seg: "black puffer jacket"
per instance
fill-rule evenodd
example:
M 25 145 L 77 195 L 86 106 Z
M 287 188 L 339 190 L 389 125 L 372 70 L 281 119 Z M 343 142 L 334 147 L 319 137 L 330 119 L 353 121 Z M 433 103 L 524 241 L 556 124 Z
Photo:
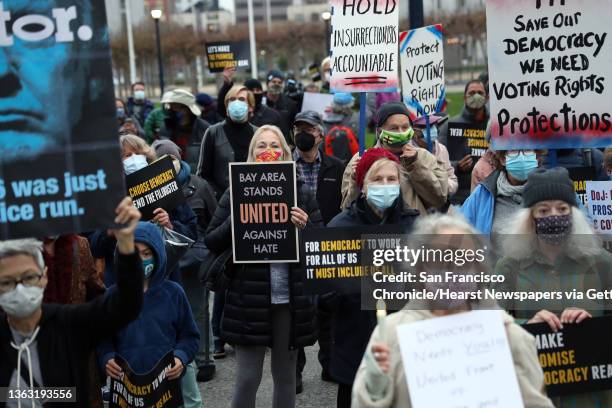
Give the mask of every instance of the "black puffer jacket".
M 361 295 L 342 295 L 338 297 L 338 302 L 332 317 L 332 356 L 330 364 L 330 373 L 335 380 L 342 384 L 352 384 L 365 351 L 372 332 L 377 322 L 375 312 L 368 310 L 361 310 Z M 419 212 L 404 205 L 403 201 L 398 200 L 395 206 L 389 209 L 384 220 L 379 220 L 367 204 L 365 199 L 362 195 L 347 209 L 333 218 L 327 227 L 351 227 L 381 224 L 390 224 L 402 226 L 405 233 L 410 231 L 415 220 L 419 217 Z
M 234 345 L 255 345 L 271 347 L 272 341 L 270 263 L 246 264 L 235 265 L 232 280 L 226 294 L 226 300 L 221 329 L 221 337 L 228 343 Z M 297 264 L 290 264 L 289 273 L 290 306 L 292 315 L 292 324 L 290 336 L 290 349 L 312 345 L 316 340 L 316 328 L 314 318 L 314 308 L 310 297 L 303 295 L 302 271 Z M 228 189 L 223 195 L 208 229 L 205 241 L 208 248 L 219 254 L 231 246 L 231 223 L 230 219 L 231 209 Z M 322 226 L 323 224 L 316 200 L 310 191 L 298 180 L 298 204 L 309 216 L 308 225 Z

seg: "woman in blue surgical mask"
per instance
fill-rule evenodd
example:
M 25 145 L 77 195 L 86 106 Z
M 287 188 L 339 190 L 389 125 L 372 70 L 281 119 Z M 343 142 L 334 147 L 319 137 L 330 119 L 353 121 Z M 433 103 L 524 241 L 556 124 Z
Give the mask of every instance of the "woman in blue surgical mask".
M 529 175 L 538 168 L 539 163 L 536 151 L 532 150 L 509 150 L 498 152 L 499 168 L 491 174 L 474 189 L 461 208 L 463 214 L 482 234 L 500 234 L 502 229 L 506 226 L 508 218 L 521 208 L 523 200 L 522 194 Z
M 328 227 L 357 227 L 377 225 L 390 225 L 401 226 L 405 233 L 409 233 L 420 212 L 408 207 L 403 200 L 400 185 L 407 185 L 401 181 L 405 177 L 398 158 L 388 150 L 381 148 L 370 148 L 362 156 L 355 170 L 355 180 L 361 191 L 359 196 L 350 206 L 330 221 Z M 372 331 L 376 324 L 375 311 L 361 310 L 361 295 L 340 295 L 332 319 L 332 357 L 329 368 L 331 377 L 339 384 L 337 399 L 337 407 L 350 407 L 352 385 Z

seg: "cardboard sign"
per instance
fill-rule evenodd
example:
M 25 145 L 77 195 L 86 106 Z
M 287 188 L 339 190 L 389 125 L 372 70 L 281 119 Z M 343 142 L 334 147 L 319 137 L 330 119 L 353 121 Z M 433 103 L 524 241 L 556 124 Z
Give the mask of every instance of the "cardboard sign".
M 310 111 L 314 111 L 318 113 L 323 116 L 326 111 L 331 108 L 333 100 L 333 94 L 329 94 L 315 93 L 305 92 L 303 98 L 302 108 L 301 112 Z
M 331 93 L 342 92 L 396 92 L 398 87 L 398 45 L 399 0 L 377 0 L 371 1 L 357 0 L 353 1 L 337 0 L 331 0 L 332 11 L 331 64 L 331 80 L 330 85 Z
M 297 229 L 291 221 L 291 208 L 297 205 L 297 192 L 294 162 L 267 162 L 263 163 L 230 163 L 230 185 L 233 256 L 234 263 L 274 263 L 299 261 L 298 238 Z
M 249 41 L 240 41 L 238 42 L 216 42 L 206 43 L 206 52 L 209 70 L 211 73 L 222 72 L 227 67 L 246 68 L 250 68 L 249 57 Z
M 443 111 L 446 105 L 446 100 L 444 74 L 444 63 L 442 26 L 438 24 L 400 33 L 400 56 L 403 100 L 410 112 L 410 118 L 414 120 L 419 117 Z
M 398 326 L 397 331 L 402 359 L 405 370 L 412 406 L 416 408 L 448 407 L 450 400 L 455 407 L 492 407 L 509 408 L 522 407 L 523 403 L 500 310 L 484 310 L 439 317 Z
M 384 240 L 391 234 L 398 234 L 402 232 L 400 227 L 392 225 L 375 226 L 310 228 L 303 230 L 301 244 L 302 251 L 301 266 L 305 272 L 304 289 L 307 293 L 316 294 L 321 294 L 333 291 L 346 294 L 356 294 L 361 293 L 363 277 L 371 276 L 373 272 L 380 270 L 389 273 L 385 268 L 374 267 L 371 256 L 361 257 L 365 253 L 371 253 L 375 249 L 394 249 L 397 245 L 396 241 L 390 242 L 386 248 Z
M 111 226 L 115 217 L 114 210 L 125 193 L 118 137 L 111 65 L 104 1 L 49 0 L 44 2 L 0 1 L 0 53 L 2 60 L 0 107 L 0 239 L 49 236 L 54 234 L 77 233 Z
M 493 147 L 497 150 L 548 148 L 606 147 L 612 144 L 612 114 L 609 108 L 611 98 L 610 69 L 612 65 L 612 52 L 610 20 L 612 13 L 612 3 L 608 0 L 572 1 L 514 0 L 487 0 L 486 6 L 492 137 Z
M 485 138 L 486 130 L 486 122 L 480 126 L 476 125 L 452 122 L 449 122 L 448 127 L 447 147 L 449 154 L 451 160 L 461 160 L 464 156 L 466 145 L 469 150 L 475 163 L 487 151 L 489 144 Z
M 122 368 L 124 375 L 120 381 L 111 378 L 109 407 L 114 408 L 140 407 L 173 408 L 181 407 L 183 403 L 180 381 L 180 379 L 173 380 L 169 380 L 166 376 L 167 371 L 175 364 L 173 353 L 169 351 L 156 365 L 149 373 L 140 375 L 135 373 L 124 359 L 117 355 L 115 358 L 116 363 Z
M 599 391 L 612 389 L 612 351 L 610 347 L 609 340 L 612 333 L 612 317 L 589 318 L 578 324 L 566 324 L 563 329 L 556 332 L 552 332 L 549 325 L 545 323 L 524 325 L 523 327 L 536 337 L 536 342 L 540 364 L 544 372 L 544 377 L 548 396 L 557 396 Z
M 595 231 L 603 235 L 607 241 L 612 241 L 612 180 L 608 181 L 586 181 L 586 187 L 587 207 L 588 213 L 593 221 Z
M 149 220 L 154 217 L 153 211 L 158 208 L 162 208 L 168 212 L 184 202 L 184 196 L 181 188 L 176 178 L 174 166 L 171 158 L 166 155 L 140 170 L 126 176 L 126 180 L 128 193 L 134 202 L 134 206 L 141 211 L 143 220 Z
M 574 183 L 574 188 L 579 199 L 582 205 L 587 206 L 587 201 L 586 186 L 588 181 L 594 180 L 596 177 L 595 167 L 583 167 L 567 168 L 570 177 Z

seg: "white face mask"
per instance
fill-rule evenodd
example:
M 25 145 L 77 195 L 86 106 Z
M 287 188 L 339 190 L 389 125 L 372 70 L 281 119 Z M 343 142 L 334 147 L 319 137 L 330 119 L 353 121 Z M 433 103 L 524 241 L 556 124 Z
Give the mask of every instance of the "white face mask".
M 0 306 L 8 315 L 19 318 L 24 318 L 31 315 L 41 306 L 44 292 L 44 289 L 38 286 L 25 286 L 20 283 L 11 291 L 0 295 Z
M 135 154 L 123 160 L 124 169 L 126 176 L 140 170 L 148 165 L 146 157 L 143 155 L 139 155 Z

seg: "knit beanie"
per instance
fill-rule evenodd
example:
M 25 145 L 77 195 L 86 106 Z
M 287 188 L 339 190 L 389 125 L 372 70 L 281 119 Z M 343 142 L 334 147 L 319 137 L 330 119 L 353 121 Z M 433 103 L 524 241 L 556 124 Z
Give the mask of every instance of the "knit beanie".
M 379 159 L 386 158 L 399 164 L 399 160 L 394 154 L 387 150 L 383 148 L 369 148 L 359 160 L 355 172 L 355 177 L 358 187 L 362 190 L 365 177 L 367 173 L 373 164 Z
M 549 200 L 559 200 L 564 201 L 572 206 L 577 206 L 576 195 L 573 183 L 566 168 L 558 167 L 551 169 L 539 168 L 529 174 L 528 179 L 523 191 L 523 206 L 527 208 L 531 207 L 539 202 Z
M 275 69 L 271 70 L 270 70 L 267 75 L 267 80 L 268 82 L 275 78 L 280 78 L 278 79 L 284 80 L 284 76 L 283 73 L 278 70 L 273 70 Z
M 161 157 L 167 154 L 175 157 L 180 160 L 181 158 L 181 151 L 180 147 L 170 140 L 165 139 L 161 139 L 154 142 L 151 146 L 155 151 L 157 156 Z
M 255 89 L 263 89 L 263 87 L 260 81 L 254 78 L 250 78 L 250 79 L 245 80 L 243 85 L 248 89 L 251 91 L 253 91 Z
M 383 105 L 379 108 L 377 117 L 378 117 L 377 123 L 377 127 L 382 127 L 383 125 L 390 116 L 397 114 L 401 114 L 405 115 L 409 118 L 409 112 L 406 106 L 401 102 L 388 102 Z

